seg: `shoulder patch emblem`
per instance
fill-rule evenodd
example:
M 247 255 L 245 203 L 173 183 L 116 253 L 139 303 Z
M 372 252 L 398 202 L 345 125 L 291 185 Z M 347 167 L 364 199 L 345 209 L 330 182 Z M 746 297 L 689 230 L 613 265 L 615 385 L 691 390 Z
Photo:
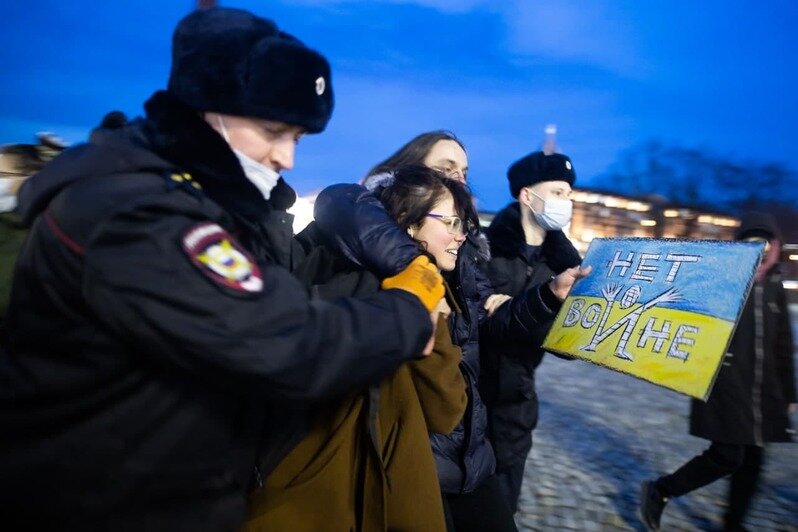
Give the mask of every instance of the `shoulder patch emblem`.
M 217 224 L 205 222 L 192 226 L 184 235 L 182 243 L 185 251 L 194 265 L 198 267 L 201 272 L 215 282 L 238 291 L 254 293 L 263 290 L 263 279 L 259 268 L 249 253 L 245 251 L 229 233 Z

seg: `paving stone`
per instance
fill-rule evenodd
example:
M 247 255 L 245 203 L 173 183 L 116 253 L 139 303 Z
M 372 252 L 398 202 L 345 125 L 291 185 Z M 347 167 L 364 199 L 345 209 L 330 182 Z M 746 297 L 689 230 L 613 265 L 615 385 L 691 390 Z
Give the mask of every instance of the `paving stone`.
M 707 447 L 709 442 L 688 435 L 689 400 L 683 396 L 639 380 L 579 361 L 567 362 L 548 356 L 537 371 L 536 379 L 540 401 L 540 420 L 534 436 L 534 447 L 529 457 L 516 521 L 520 530 L 643 530 L 637 512 L 640 483 L 674 470 Z M 747 525 L 754 530 L 798 530 L 798 445 L 774 445 L 768 447 L 760 491 L 750 510 Z M 691 531 L 719 528 L 726 505 L 727 481 L 720 481 L 678 499 L 666 508 L 662 522 L 664 530 Z

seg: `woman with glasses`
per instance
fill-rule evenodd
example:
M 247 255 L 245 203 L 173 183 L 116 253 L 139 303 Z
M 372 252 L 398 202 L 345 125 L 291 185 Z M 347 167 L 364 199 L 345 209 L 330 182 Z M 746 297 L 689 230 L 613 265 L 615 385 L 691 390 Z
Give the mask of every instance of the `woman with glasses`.
M 431 355 L 401 366 L 392 376 L 334 402 L 316 406 L 314 423 L 306 435 L 252 494 L 245 531 L 268 530 L 416 530 L 443 531 L 446 527 L 435 462 L 429 440 L 429 432 L 450 433 L 466 412 L 467 399 L 465 381 L 458 367 L 463 353 L 452 342 L 447 323 L 450 307 L 447 300 L 456 308 L 455 295 L 448 292 L 433 313 L 437 326 Z M 423 166 L 402 167 L 390 184 L 380 189 L 379 197 L 394 220 L 415 239 L 415 251 L 429 257 L 441 272 L 454 270 L 457 254 L 464 241 L 464 220 L 474 219 L 469 194 L 456 183 Z M 313 222 L 297 238 L 308 254 L 295 274 L 321 299 L 368 295 L 380 290 L 380 278 L 345 257 L 319 233 Z
M 534 339 L 538 328 L 553 318 L 574 281 L 590 270 L 568 269 L 551 282 L 532 287 L 512 299 L 491 304 L 492 288 L 477 266 L 480 257 L 478 245 L 474 244 L 478 221 L 468 189 L 451 179 L 446 179 L 449 185 L 465 192 L 468 198 L 458 212 L 459 222 L 450 218 L 451 213 L 440 207 L 425 213 L 423 225 L 415 226 L 397 222 L 397 214 L 386 208 L 383 186 L 390 183 L 403 168 L 390 168 L 390 160 L 406 161 L 411 156 L 423 163 L 434 144 L 429 142 L 438 132 L 418 136 L 374 170 L 384 173 L 367 181 L 373 192 L 359 185 L 336 185 L 325 190 L 317 198 L 315 212 L 317 229 L 329 238 L 347 258 L 380 276 L 391 276 L 418 254 L 417 241 L 424 239 L 427 251 L 440 261 L 439 265 L 457 304 L 448 321 L 453 343 L 462 348 L 463 357 L 460 368 L 466 383 L 469 403 L 464 417 L 450 433 L 431 433 L 430 438 L 444 502 L 448 531 L 484 530 L 499 531 L 516 529 L 510 508 L 494 475 L 495 457 L 487 435 L 487 413 L 478 390 L 480 371 L 479 341 L 481 334 L 488 339 Z M 445 237 L 438 241 L 427 238 L 422 229 L 432 231 L 432 223 L 459 235 L 452 239 L 458 246 L 448 246 Z
M 452 132 L 444 130 L 433 130 L 416 136 L 387 158 L 373 167 L 360 183 L 370 190 L 378 186 L 383 179 L 401 166 L 406 165 L 420 164 L 439 171 L 449 178 L 466 185 L 468 173 L 468 160 L 465 146 Z M 478 217 L 466 226 L 466 241 L 463 255 L 468 257 L 467 261 L 486 266 L 490 259 L 489 243 L 480 229 Z M 480 292 L 488 291 L 485 297 L 484 306 L 489 315 L 500 305 L 511 298 L 507 295 L 493 293 L 486 277 L 481 276 L 477 286 Z

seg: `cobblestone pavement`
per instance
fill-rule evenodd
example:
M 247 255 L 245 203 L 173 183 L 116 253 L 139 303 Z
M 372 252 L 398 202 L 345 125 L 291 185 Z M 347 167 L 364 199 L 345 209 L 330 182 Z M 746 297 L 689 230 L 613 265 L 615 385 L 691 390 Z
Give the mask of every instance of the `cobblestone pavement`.
M 540 421 L 534 435 L 534 445 L 528 461 L 516 520 L 520 530 L 645 530 L 637 515 L 640 482 L 672 471 L 707 447 L 707 441 L 688 435 L 689 398 L 658 386 L 581 361 L 564 361 L 548 355 L 536 373 L 537 388 L 540 400 Z M 765 468 L 759 492 L 746 519 L 746 526 L 752 530 L 798 531 L 798 444 L 772 444 L 767 447 Z M 669 502 L 662 519 L 662 530 L 714 530 L 721 527 L 728 481 L 724 479 L 690 494 Z

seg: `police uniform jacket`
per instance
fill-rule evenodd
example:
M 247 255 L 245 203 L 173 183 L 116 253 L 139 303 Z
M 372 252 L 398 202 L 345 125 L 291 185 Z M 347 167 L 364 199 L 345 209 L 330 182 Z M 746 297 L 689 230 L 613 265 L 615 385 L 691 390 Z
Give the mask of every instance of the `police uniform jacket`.
M 455 494 L 471 492 L 495 472 L 495 458 L 488 435 L 487 411 L 478 389 L 480 370 L 479 338 L 518 339 L 530 338 L 539 324 L 553 319 L 561 304 L 546 286 L 535 286 L 501 307 L 489 318 L 484 308 L 485 299 L 494 292 L 490 283 L 478 265 L 483 259 L 473 235 L 469 235 L 459 252 L 455 270 L 445 277 L 462 312 L 452 312 L 449 325 L 453 343 L 462 348 L 463 358 L 460 367 L 466 382 L 469 401 L 465 416 L 455 429 L 448 434 L 432 433 L 431 440 L 442 492 Z M 319 228 L 333 239 L 348 259 L 380 275 L 390 275 L 400 270 L 420 252 L 417 243 L 398 227 L 375 196 L 360 185 L 335 185 L 326 189 L 317 197 L 315 215 Z
M 531 431 L 536 427 L 538 416 L 538 401 L 535 389 L 534 373 L 544 354 L 541 345 L 553 321 L 546 321 L 539 325 L 532 336 L 518 341 L 509 340 L 483 339 L 481 345 L 483 367 L 480 380 L 480 390 L 487 405 L 490 433 L 497 460 L 497 468 L 502 469 L 524 462 L 532 445 Z M 536 259 L 530 260 L 524 252 L 526 242 L 522 227 L 519 203 L 513 202 L 496 215 L 487 231 L 491 248 L 491 258 L 487 268 L 487 275 L 496 293 L 516 296 L 535 286 L 548 281 L 553 275 L 580 264 L 581 259 L 577 251 L 561 230 L 547 232 Z
M 432 331 L 428 313 L 414 296 L 394 289 L 358 300 L 308 301 L 306 289 L 287 271 L 299 257 L 292 248 L 291 219 L 284 211 L 295 195 L 281 179 L 268 202 L 247 179 L 228 144 L 197 113 L 162 91 L 146 102 L 147 117 L 64 153 L 25 185 L 20 194 L 20 212 L 31 228 L 17 265 L 0 361 L 0 523 L 23 523 L 23 529 L 98 530 L 233 530 L 242 520 L 259 444 L 263 475 L 301 438 L 304 412 L 316 401 L 377 381 L 420 353 Z

